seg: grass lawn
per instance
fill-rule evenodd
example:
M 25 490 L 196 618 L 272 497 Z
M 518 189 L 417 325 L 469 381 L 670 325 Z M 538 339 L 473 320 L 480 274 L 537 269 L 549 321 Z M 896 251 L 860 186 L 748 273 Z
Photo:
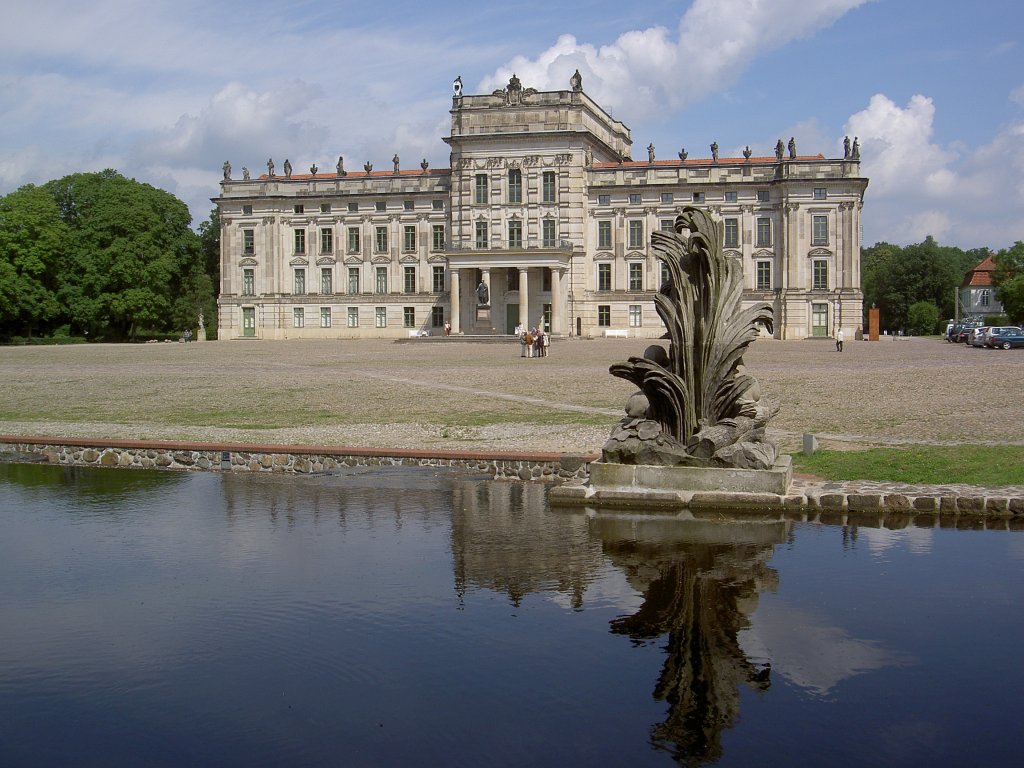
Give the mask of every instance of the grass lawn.
M 989 486 L 1024 485 L 1024 446 L 932 446 L 923 445 L 903 448 L 876 448 L 860 451 L 819 451 L 812 455 L 794 454 L 794 465 L 798 470 L 831 480 L 870 480 L 900 482 L 919 484 L 941 484 L 958 483 Z

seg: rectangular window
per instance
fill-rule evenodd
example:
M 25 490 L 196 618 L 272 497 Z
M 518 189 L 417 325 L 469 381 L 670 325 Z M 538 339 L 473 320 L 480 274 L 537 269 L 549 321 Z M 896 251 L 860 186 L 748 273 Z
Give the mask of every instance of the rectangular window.
M 441 225 L 432 225 L 432 250 L 437 251 L 443 251 L 445 246 L 445 228 L 443 224 Z
M 628 266 L 629 282 L 629 291 L 643 291 L 643 264 L 639 262 L 630 262 Z
M 813 199 L 818 200 L 823 200 L 827 199 L 827 188 L 821 187 L 814 187 L 813 190 Z
M 325 295 L 329 294 L 333 294 L 333 270 L 330 268 L 321 268 L 321 286 L 320 293 Z
M 488 201 L 488 178 L 486 174 L 477 174 L 475 177 L 475 191 L 474 202 L 477 204 L 486 204 Z
M 375 269 L 375 292 L 378 294 L 386 294 L 388 290 L 387 267 L 380 266 Z
M 347 249 L 349 253 L 358 253 L 360 250 L 360 230 L 356 227 L 349 227 L 347 230 L 348 245 Z
M 440 328 L 444 326 L 444 311 L 443 307 L 438 307 L 436 306 L 431 308 L 431 326 L 434 328 Z
M 542 305 L 542 320 L 544 331 L 550 333 L 552 317 L 552 306 L 549 302 Z
M 817 246 L 823 246 L 828 245 L 828 215 L 813 215 L 812 220 L 812 245 Z
M 610 291 L 612 288 L 612 265 L 608 263 L 598 264 L 598 291 Z
M 348 211 L 352 213 L 358 212 L 358 202 L 348 202 Z
M 304 254 L 306 250 L 306 233 L 305 229 L 294 229 L 294 254 Z
M 598 197 L 598 205 L 605 206 L 610 205 L 610 194 L 599 194 Z
M 358 307 L 347 307 L 347 325 L 351 328 L 355 328 L 359 326 Z
M 812 290 L 828 290 L 828 264 L 827 260 L 821 259 L 817 259 L 813 261 Z
M 705 192 L 692 192 L 692 201 L 696 203 L 705 203 Z
M 404 293 L 416 293 L 416 267 L 412 266 L 406 266 L 403 273 L 404 279 Z
M 771 222 L 770 218 L 765 217 L 761 217 L 756 220 L 756 247 L 770 247 L 772 244 L 772 235 Z
M 612 222 L 608 221 L 598 221 L 598 248 L 610 249 L 612 246 Z
M 510 220 L 508 224 L 508 248 L 522 248 L 522 222 L 519 220 Z
M 413 200 L 404 200 L 403 203 L 403 209 L 406 211 L 413 211 L 415 206 Z
M 445 289 L 445 268 L 442 266 L 432 266 L 432 292 L 437 293 L 443 293 Z
M 415 307 L 403 307 L 403 326 L 406 328 L 415 328 Z
M 669 267 L 663 260 L 661 263 L 661 285 L 664 285 L 669 282 L 670 276 Z
M 435 211 L 444 211 L 444 199 L 436 199 L 432 201 L 432 209 Z
M 298 328 L 304 328 L 304 308 L 293 308 L 293 327 Z
M 359 284 L 360 283 L 359 276 L 359 267 L 350 267 L 348 270 L 348 294 L 358 294 L 360 289 Z
M 386 201 L 376 201 L 375 204 L 375 210 L 378 212 L 386 212 Z
M 254 269 L 250 268 L 243 269 L 242 282 L 242 295 L 255 295 L 254 278 Z
M 320 203 L 320 213 L 330 213 L 332 209 L 331 203 Z
M 735 191 L 726 191 L 724 194 L 724 198 L 725 202 L 730 203 L 736 203 L 738 200 L 738 193 Z
M 550 293 L 552 289 L 552 268 L 542 268 L 542 280 L 541 291 Z
M 637 193 L 629 193 L 629 203 L 633 205 L 637 205 L 641 204 L 641 194 Z
M 978 298 L 978 305 L 981 306 L 988 307 L 990 304 L 990 290 L 986 289 L 982 289 L 979 293 Z
M 674 194 L 671 192 L 665 192 L 661 194 L 661 204 L 672 204 L 674 201 Z
M 415 225 L 405 225 L 403 231 L 403 248 L 404 252 L 411 252 L 415 251 L 416 245 L 416 230 Z
M 758 190 L 756 194 L 757 194 L 757 201 L 761 203 L 765 203 L 769 202 L 769 190 Z
M 254 242 L 254 230 L 250 229 L 245 229 L 243 232 L 243 255 L 252 255 L 255 253 Z
M 611 324 L 611 320 L 610 305 L 598 305 L 598 326 L 603 327 L 609 327 Z
M 542 178 L 542 202 L 548 203 L 552 203 L 556 202 L 556 194 L 555 173 L 552 171 L 544 171 Z
M 386 307 L 375 307 L 375 327 L 380 328 L 385 328 L 387 324 L 386 319 Z
M 331 307 L 321 307 L 320 312 L 320 326 L 323 328 L 331 328 Z
M 242 205 L 242 215 L 247 216 L 251 216 L 253 212 L 253 207 L 250 205 Z
M 375 229 L 375 252 L 380 253 L 386 253 L 388 249 L 388 237 L 387 228 L 384 226 L 377 226 Z
M 304 214 L 304 205 L 300 204 L 295 204 L 293 207 L 294 214 Z
M 765 260 L 756 261 L 756 290 L 763 291 L 770 291 L 772 288 L 772 265 L 771 261 Z
M 321 253 L 329 254 L 333 252 L 333 230 L 329 228 L 322 228 L 320 231 L 320 247 Z
M 642 327 L 642 305 L 629 305 L 629 327 Z
M 293 293 L 297 295 L 302 295 L 306 293 L 305 270 L 304 268 L 297 268 L 294 270 L 293 289 Z
M 508 177 L 508 203 L 522 203 L 522 174 L 520 169 L 510 169 Z
M 739 218 L 724 218 L 724 247 L 739 247 Z
M 518 269 L 514 268 L 508 268 L 506 271 L 506 291 L 511 292 L 518 291 L 520 284 L 520 274 Z
M 643 221 L 639 220 L 630 220 L 628 226 L 628 247 L 633 248 L 642 248 L 644 245 L 644 230 Z
M 543 247 L 554 247 L 556 244 L 556 222 L 552 219 L 544 219 L 542 222 L 542 243 Z
M 485 221 L 477 221 L 475 224 L 475 249 L 486 249 L 488 246 L 488 237 L 489 223 Z
M 671 219 L 661 219 L 659 222 L 659 227 L 661 231 L 670 232 L 674 231 L 674 221 Z

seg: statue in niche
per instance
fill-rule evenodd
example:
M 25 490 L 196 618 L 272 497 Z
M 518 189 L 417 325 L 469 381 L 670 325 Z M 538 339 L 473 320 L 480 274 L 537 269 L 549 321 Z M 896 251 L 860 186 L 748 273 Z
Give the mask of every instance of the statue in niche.
M 373 167 L 373 166 L 371 162 L 367 161 L 364 165 L 364 171 L 368 174 L 372 173 Z
M 275 178 L 275 166 L 271 157 L 267 162 L 268 176 L 270 178 Z
M 318 167 L 315 163 L 311 165 L 310 170 L 311 175 L 316 175 L 318 171 Z
M 860 150 L 859 139 L 855 136 L 853 143 L 851 153 L 851 160 L 860 161 Z
M 573 91 L 576 92 L 582 91 L 582 77 L 577 67 L 570 79 L 570 84 Z
M 344 164 L 343 156 L 339 155 L 338 160 L 336 166 L 336 172 L 337 176 L 342 177 L 346 175 Z
M 429 165 L 429 164 L 426 158 L 423 158 L 420 164 L 423 173 L 426 173 L 428 169 Z
M 283 166 L 285 177 L 290 179 L 292 175 L 292 167 L 288 158 L 284 162 Z
M 776 160 L 780 162 L 783 160 L 784 150 L 784 146 L 781 137 L 777 142 L 775 149 Z
M 719 161 L 719 147 L 717 142 L 713 142 L 710 147 L 712 154 L 712 159 L 715 164 Z
M 844 137 L 843 145 L 844 147 L 844 159 L 848 160 L 851 156 L 851 145 L 849 136 L 848 135 Z
M 681 148 L 678 154 L 680 160 L 685 162 L 688 156 L 688 154 L 685 148 Z
M 392 157 L 393 167 L 393 173 L 398 175 L 399 171 L 399 167 L 400 159 L 397 153 Z
M 229 161 L 225 161 L 222 167 L 224 181 L 230 181 L 232 169 L 231 165 Z
M 769 469 L 776 463 L 777 447 L 765 439 L 765 425 L 779 410 L 778 402 L 762 397 L 759 383 L 744 372 L 742 355 L 764 327 L 771 330 L 774 322 L 772 305 L 762 301 L 744 310 L 742 263 L 723 255 L 721 225 L 705 211 L 688 206 L 676 218 L 673 232 L 655 232 L 650 236 L 653 253 L 667 265 L 669 277 L 655 297 L 655 306 L 667 330 L 668 348 L 655 344 L 648 347 L 642 357 L 630 357 L 628 362 L 611 365 L 610 374 L 633 382 L 639 389 L 627 401 L 625 418 L 614 428 L 601 453 L 607 463 Z
M 789 157 L 790 160 L 795 160 L 797 156 L 795 138 L 791 137 L 788 143 L 788 147 Z
M 243 176 L 243 180 L 247 181 L 250 180 L 250 174 L 249 169 L 245 166 L 243 166 L 242 171 Z
M 457 76 L 453 83 L 453 97 L 458 98 L 462 96 L 463 90 L 463 84 L 461 78 L 461 76 Z
M 593 155 L 593 151 L 591 147 L 587 146 L 584 151 L 584 165 L 589 167 L 593 165 L 594 159 Z
M 483 306 L 488 304 L 489 300 L 489 290 L 487 285 L 482 279 L 476 288 L 477 304 Z
M 655 148 L 652 142 L 647 146 L 648 156 L 649 163 L 655 163 Z

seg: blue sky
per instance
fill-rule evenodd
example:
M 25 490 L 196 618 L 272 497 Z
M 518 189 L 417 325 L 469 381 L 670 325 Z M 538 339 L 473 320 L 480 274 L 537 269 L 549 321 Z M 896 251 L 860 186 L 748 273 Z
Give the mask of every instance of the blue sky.
M 586 91 L 631 128 L 637 159 L 652 142 L 659 158 L 673 157 L 684 146 L 693 158 L 709 156 L 712 141 L 731 157 L 748 145 L 758 154 L 770 154 L 777 139 L 795 136 L 799 153 L 841 156 L 843 135 L 860 136 L 863 173 L 870 178 L 863 215 L 865 242 L 918 243 L 928 234 L 951 246 L 1003 248 L 1024 237 L 1024 4 L 1014 0 L 967 3 L 942 0 L 653 0 L 640 4 L 600 1 L 568 5 L 531 0 L 503 6 L 476 2 L 324 2 L 320 0 L 222 2 L 109 0 L 74 2 L 6 0 L 0 45 L 0 193 L 74 172 L 110 167 L 170 191 L 188 203 L 197 223 L 207 217 L 225 158 L 258 174 L 272 156 L 279 169 L 287 157 L 296 169 L 331 168 L 341 154 L 349 168 L 388 167 L 395 152 L 409 168 L 425 157 L 435 167 L 447 167 L 451 81 L 460 74 L 468 93 L 490 92 L 515 72 L 527 88 L 563 89 L 578 66 Z

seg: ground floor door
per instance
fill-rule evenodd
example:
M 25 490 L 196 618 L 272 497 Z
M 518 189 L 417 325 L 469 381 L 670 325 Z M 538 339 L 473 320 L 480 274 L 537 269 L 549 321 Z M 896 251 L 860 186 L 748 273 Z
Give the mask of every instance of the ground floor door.
M 255 322 L 255 308 L 251 307 L 244 307 L 242 310 L 242 322 L 243 336 L 248 337 L 253 337 L 256 335 Z
M 812 306 L 812 337 L 824 337 L 828 336 L 828 312 L 829 306 L 825 303 L 814 303 Z
M 513 304 L 506 304 L 506 334 L 514 334 L 519 322 L 519 303 Z

